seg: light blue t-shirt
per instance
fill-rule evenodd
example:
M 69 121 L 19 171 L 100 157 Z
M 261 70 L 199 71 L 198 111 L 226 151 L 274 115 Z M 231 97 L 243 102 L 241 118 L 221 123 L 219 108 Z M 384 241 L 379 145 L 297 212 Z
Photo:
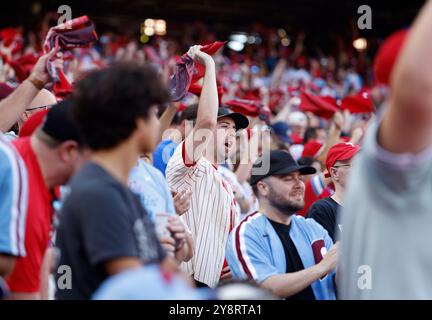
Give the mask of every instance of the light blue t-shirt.
M 178 145 L 178 144 L 173 141 L 169 139 L 160 142 L 156 148 L 153 153 L 153 163 L 155 168 L 158 169 L 165 177 L 165 173 L 167 165 L 175 150 Z
M 93 300 L 204 300 L 213 298 L 215 296 L 210 289 L 197 289 L 190 287 L 184 279 L 177 275 L 168 275 L 163 272 L 158 265 L 149 265 L 141 268 L 128 270 L 111 277 L 102 284 L 92 297 Z
M 173 199 L 167 183 L 164 177 L 160 171 L 151 165 L 147 163 L 142 159 L 139 159 L 136 166 L 132 170 L 129 176 L 129 186 L 132 191 L 140 196 L 141 202 L 152 220 L 154 221 L 157 213 L 164 213 L 175 214 L 175 211 Z

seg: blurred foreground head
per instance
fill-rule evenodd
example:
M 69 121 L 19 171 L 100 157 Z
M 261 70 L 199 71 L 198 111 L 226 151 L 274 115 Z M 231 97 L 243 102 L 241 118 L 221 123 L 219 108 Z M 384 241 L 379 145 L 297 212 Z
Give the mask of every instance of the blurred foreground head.
M 141 153 L 151 152 L 158 142 L 159 132 L 158 107 L 166 103 L 169 99 L 169 92 L 154 68 L 147 66 L 141 66 L 134 64 L 119 64 L 111 67 L 93 72 L 77 83 L 74 93 L 76 104 L 74 115 L 84 142 L 92 151 L 107 150 L 112 149 L 131 139 L 135 142 Z

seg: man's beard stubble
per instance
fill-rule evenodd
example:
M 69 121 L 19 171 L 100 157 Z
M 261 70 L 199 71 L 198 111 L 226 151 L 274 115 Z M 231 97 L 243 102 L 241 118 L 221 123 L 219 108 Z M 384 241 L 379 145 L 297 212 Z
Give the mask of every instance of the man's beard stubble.
M 300 210 L 304 208 L 304 200 L 300 203 L 296 203 L 279 195 L 270 185 L 269 187 L 270 191 L 268 199 L 269 204 L 274 207 L 279 211 L 284 214 L 290 216 L 294 214 Z

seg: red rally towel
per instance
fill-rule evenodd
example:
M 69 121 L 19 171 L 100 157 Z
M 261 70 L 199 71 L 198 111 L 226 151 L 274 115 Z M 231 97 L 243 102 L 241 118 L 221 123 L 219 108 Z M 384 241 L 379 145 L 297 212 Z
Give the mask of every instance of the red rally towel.
M 82 16 L 51 28 L 46 37 L 44 44 L 44 50 L 46 54 L 54 48 L 56 53 L 61 50 L 68 50 L 79 47 L 86 47 L 98 39 L 95 29 L 94 24 L 89 20 L 88 16 Z M 53 63 L 50 59 L 47 64 L 47 69 L 49 73 L 54 81 L 54 86 L 53 90 L 56 95 L 63 96 L 71 92 L 72 88 L 62 70 L 54 67 Z
M 183 54 L 179 59 L 176 64 L 176 69 L 175 74 L 171 78 L 169 84 L 171 95 L 171 101 L 179 101 L 183 99 L 187 93 L 192 82 L 196 82 L 204 76 L 205 68 L 201 65 L 199 63 L 195 63 L 187 54 Z M 224 42 L 217 42 L 219 41 L 203 46 L 200 50 L 210 55 L 214 54 L 218 50 L 226 43 Z

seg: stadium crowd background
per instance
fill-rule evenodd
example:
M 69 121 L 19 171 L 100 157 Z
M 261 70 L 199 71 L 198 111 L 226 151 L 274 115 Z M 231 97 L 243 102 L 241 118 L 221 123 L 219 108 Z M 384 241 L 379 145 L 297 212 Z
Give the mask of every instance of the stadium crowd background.
M 261 16 L 254 10 L 249 13 L 258 17 L 252 24 L 249 16 L 239 16 L 238 20 L 227 14 L 225 25 L 218 20 L 223 13 L 222 9 L 207 21 L 195 19 L 195 14 L 182 14 L 181 8 L 163 3 L 146 12 L 146 18 L 134 13 L 141 3 L 137 0 L 116 14 L 106 14 L 116 10 L 114 2 L 110 7 L 91 5 L 71 5 L 73 17 L 86 14 L 95 22 L 98 40 L 89 47 L 66 50 L 55 58 L 60 60 L 64 76 L 53 86 L 51 82 L 36 100 L 29 105 L 13 127 L 2 136 L 10 141 L 33 134 L 40 125 L 45 132 L 50 122 L 34 115 L 43 110 L 45 115 L 55 103 L 68 98 L 80 81 L 90 74 L 118 63 L 132 63 L 136 66 L 152 66 L 161 77 L 163 83 L 168 84 L 182 56 L 195 44 L 205 45 L 220 41 L 226 41 L 222 48 L 212 55 L 217 71 L 215 75 L 220 105 L 227 106 L 229 111 L 247 115 L 249 124 L 247 131 L 236 143 L 252 144 L 255 132 L 269 132 L 270 140 L 261 139 L 258 143 L 256 158 L 270 151 L 283 150 L 289 151 L 295 164 L 316 168 L 316 174 L 305 178 L 305 207 L 297 212 L 299 216 L 311 216 L 310 208 L 317 200 L 334 196 L 339 197 L 338 188 L 345 188 L 345 183 L 332 180 L 325 174 L 330 172 L 337 161 L 351 160 L 358 150 L 346 150 L 351 146 L 362 145 L 370 120 L 379 114 L 382 103 L 388 95 L 389 76 L 403 35 L 397 35 L 395 44 L 376 54 L 384 39 L 390 33 L 408 25 L 418 11 L 419 3 L 413 3 L 412 10 L 389 12 L 393 9 L 380 7 L 373 12 L 374 30 L 358 30 L 356 7 L 353 3 L 348 9 L 354 9 L 349 16 L 337 22 L 338 14 L 326 16 L 327 11 L 318 14 L 318 3 L 310 17 L 302 19 L 297 16 L 301 13 L 307 16 L 306 5 L 295 2 L 289 15 L 277 14 L 274 18 Z M 16 23 L 3 13 L 5 19 L 0 22 L 0 100 L 5 99 L 26 79 L 32 76 L 39 59 L 44 55 L 44 40 L 51 27 L 57 25 L 60 14 L 52 10 L 55 4 L 51 1 L 45 9 L 38 3 L 19 4 L 7 10 L 22 10 Z M 252 161 L 247 162 L 246 174 L 235 160 L 243 158 L 238 149 L 223 166 L 227 172 L 221 173 L 232 189 L 241 218 L 246 218 L 257 210 L 257 191 L 251 178 Z M 184 98 L 159 111 L 162 120 L 171 109 L 170 121 L 164 124 L 166 129 L 176 129 L 185 137 L 181 120 L 196 120 L 200 114 L 187 115 L 194 105 L 201 109 L 200 98 L 206 84 L 202 82 L 192 84 Z M 161 171 L 163 182 L 157 180 L 156 185 L 178 186 L 177 178 L 167 176 L 170 169 L 166 156 L 176 158 L 171 142 L 175 142 L 175 147 L 182 143 L 172 138 L 172 132 L 166 132 L 160 137 L 161 143 L 153 154 L 146 152 L 147 162 Z M 130 274 L 110 285 L 101 294 L 101 298 L 119 298 L 118 293 L 129 289 L 116 287 L 134 279 L 149 281 L 149 275 L 157 275 L 158 270 L 148 269 L 148 274 Z M 322 299 L 335 299 L 335 291 L 308 286 L 296 298 L 312 297 Z M 181 280 L 172 286 L 171 298 L 187 297 L 201 298 Z M 221 279 L 242 278 L 232 265 L 233 257 L 227 257 L 231 270 L 224 263 Z M 54 289 L 46 287 L 50 280 L 41 277 L 41 298 L 52 297 Z M 130 290 L 124 297 L 146 298 L 163 297 L 164 292 L 147 295 Z M 199 276 L 194 278 L 197 286 L 215 287 L 214 281 Z M 128 181 L 130 188 L 140 191 L 139 173 Z M 177 201 L 174 209 L 180 216 L 190 208 L 183 203 Z M 203 66 L 206 58 L 192 51 L 189 55 Z M 333 225 L 326 226 L 327 221 L 320 221 L 334 242 Z M 176 242 L 176 259 L 186 262 L 192 258 L 187 254 L 178 256 Z M 288 10 L 286 4 L 274 1 L 272 11 L 277 7 Z M 391 14 L 393 23 L 389 27 L 382 22 Z M 338 5 L 348 10 L 338 1 L 326 10 L 335 10 Z M 211 3 L 205 12 L 215 12 Z M 284 292 L 275 294 L 281 297 L 290 296 Z M 332 246 L 326 243 L 330 258 Z M 248 11 L 244 2 L 243 7 L 234 9 Z M 280 160 L 275 152 L 274 164 Z M 175 189 L 171 189 L 172 195 L 176 201 Z M 182 205 L 188 207 L 180 213 Z M 137 164 L 137 171 L 143 169 Z M 343 162 L 341 166 L 351 166 Z

